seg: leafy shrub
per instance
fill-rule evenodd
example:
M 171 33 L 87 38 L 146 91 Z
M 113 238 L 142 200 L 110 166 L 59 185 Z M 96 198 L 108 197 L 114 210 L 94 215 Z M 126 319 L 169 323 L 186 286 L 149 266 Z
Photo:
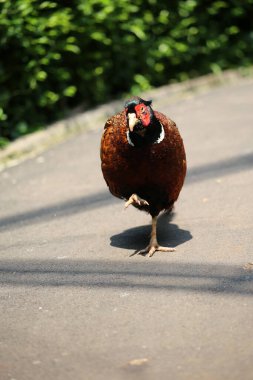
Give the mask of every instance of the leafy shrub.
M 251 19 L 253 0 L 242 2 L 235 0 L 205 0 L 171 0 L 137 0 L 133 2 L 126 0 L 56 0 L 48 1 L 26 0 L 0 0 L 0 86 L 0 145 L 19 136 L 33 131 L 64 115 L 66 111 L 81 103 L 87 107 L 130 92 L 134 93 L 156 86 L 185 79 L 210 72 L 215 72 L 232 67 L 252 65 L 253 41 L 253 33 L 251 29 Z

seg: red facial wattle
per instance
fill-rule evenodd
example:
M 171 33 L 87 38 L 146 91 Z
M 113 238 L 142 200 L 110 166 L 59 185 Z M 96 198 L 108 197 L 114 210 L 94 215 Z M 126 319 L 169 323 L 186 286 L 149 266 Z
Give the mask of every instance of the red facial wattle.
M 150 123 L 150 114 L 149 107 L 142 103 L 137 105 L 136 104 L 135 109 L 137 118 L 139 119 L 144 127 L 147 127 Z

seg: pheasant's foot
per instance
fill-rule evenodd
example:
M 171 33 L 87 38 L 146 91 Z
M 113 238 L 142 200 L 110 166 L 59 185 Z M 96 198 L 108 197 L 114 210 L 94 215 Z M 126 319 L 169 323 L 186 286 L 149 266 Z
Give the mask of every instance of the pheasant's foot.
M 177 249 L 174 248 L 161 246 L 157 244 L 151 244 L 146 247 L 146 248 L 135 252 L 134 254 L 137 254 L 144 255 L 148 254 L 149 257 L 152 257 L 156 251 L 167 252 L 173 252 Z M 132 253 L 131 257 L 133 255 Z
M 150 204 L 147 201 L 141 198 L 136 194 L 132 194 L 128 201 L 125 204 L 125 209 L 131 204 L 141 206 L 147 206 Z
M 160 246 L 157 241 L 157 235 L 156 231 L 157 223 L 157 216 L 152 216 L 152 226 L 150 242 L 148 246 L 144 249 L 142 250 L 136 251 L 131 255 L 129 256 L 132 256 L 136 254 L 140 254 L 143 255 L 148 254 L 149 258 L 150 256 L 151 258 L 156 251 L 169 252 L 174 252 L 175 250 L 175 248 Z

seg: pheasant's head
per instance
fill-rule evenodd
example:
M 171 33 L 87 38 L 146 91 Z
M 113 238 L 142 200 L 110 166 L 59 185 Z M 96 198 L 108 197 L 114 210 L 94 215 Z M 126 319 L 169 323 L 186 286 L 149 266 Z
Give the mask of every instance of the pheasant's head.
M 153 119 L 154 115 L 151 105 L 152 101 L 146 101 L 138 97 L 134 97 L 129 100 L 125 103 L 125 108 L 128 126 L 129 130 L 143 136 L 145 133 L 148 126 L 152 124 Z

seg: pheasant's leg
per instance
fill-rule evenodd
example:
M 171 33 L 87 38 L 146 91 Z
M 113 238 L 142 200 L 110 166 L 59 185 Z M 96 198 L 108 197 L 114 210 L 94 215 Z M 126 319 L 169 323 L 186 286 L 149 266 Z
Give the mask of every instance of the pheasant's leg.
M 160 246 L 157 241 L 157 216 L 153 217 L 152 218 L 152 224 L 151 237 L 149 245 L 144 249 L 137 252 L 135 253 L 140 254 L 144 254 L 148 253 L 148 256 L 151 257 L 156 252 L 154 251 L 171 252 L 175 251 L 175 248 Z
M 146 206 L 144 205 L 148 206 L 150 204 L 147 201 L 141 198 L 136 194 L 132 194 L 128 201 L 125 204 L 125 209 L 131 204 L 135 204 L 139 206 Z

